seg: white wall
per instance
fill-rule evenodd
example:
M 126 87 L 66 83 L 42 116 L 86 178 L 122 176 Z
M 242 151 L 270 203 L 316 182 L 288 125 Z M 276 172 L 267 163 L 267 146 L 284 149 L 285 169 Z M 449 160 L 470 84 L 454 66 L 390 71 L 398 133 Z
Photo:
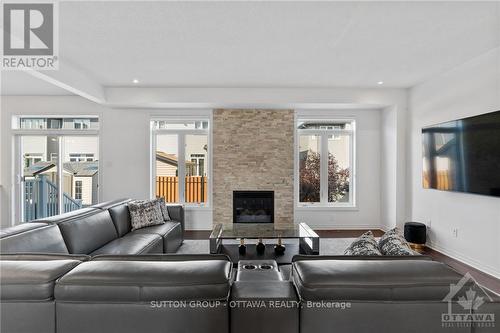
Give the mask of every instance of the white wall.
M 380 123 L 381 128 L 380 132 L 381 136 L 380 167 L 380 193 L 381 215 L 381 225 L 384 230 L 389 230 L 397 225 L 397 204 L 398 200 L 397 195 L 397 162 L 398 158 L 397 153 L 397 112 L 392 106 L 381 110 Z
M 453 70 L 414 87 L 410 92 L 410 102 L 411 150 L 408 194 L 412 205 L 408 212 L 411 219 L 429 224 L 429 245 L 442 252 L 500 278 L 500 198 L 461 193 L 457 193 L 422 189 L 421 127 L 428 125 L 493 111 L 500 110 L 500 49 L 497 48 L 458 67 Z M 458 238 L 453 238 L 452 228 L 458 228 Z

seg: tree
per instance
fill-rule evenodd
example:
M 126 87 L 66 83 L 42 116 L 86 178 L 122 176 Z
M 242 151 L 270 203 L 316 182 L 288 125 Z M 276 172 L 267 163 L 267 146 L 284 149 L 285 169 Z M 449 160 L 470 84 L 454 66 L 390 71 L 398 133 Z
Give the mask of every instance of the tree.
M 300 152 L 306 156 L 300 160 L 299 171 L 299 194 L 301 202 L 320 202 L 320 154 L 311 150 L 304 152 Z M 335 202 L 344 197 L 349 192 L 349 178 L 350 176 L 348 168 L 342 169 L 339 164 L 334 155 L 329 153 L 328 156 L 328 202 Z

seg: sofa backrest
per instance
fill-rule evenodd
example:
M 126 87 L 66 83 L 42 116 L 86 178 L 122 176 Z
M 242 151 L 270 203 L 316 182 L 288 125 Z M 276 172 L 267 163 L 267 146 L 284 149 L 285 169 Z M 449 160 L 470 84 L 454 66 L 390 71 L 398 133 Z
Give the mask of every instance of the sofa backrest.
M 177 257 L 173 255 L 147 256 L 108 256 L 104 255 L 82 264 L 58 280 L 55 293 L 57 301 L 80 301 L 91 302 L 105 300 L 110 303 L 123 301 L 127 303 L 140 302 L 149 302 L 157 300 L 174 300 L 178 301 L 189 300 L 227 301 L 230 292 L 232 273 L 232 264 L 228 257 L 223 255 L 197 255 Z
M 119 237 L 118 235 L 109 213 L 107 210 L 99 210 L 97 209 L 91 213 L 80 216 L 76 216 L 55 222 L 59 228 L 70 254 L 89 254 L 102 246 Z
M 98 204 L 92 207 L 97 208 L 104 210 L 108 210 L 117 231 L 119 237 L 123 237 L 123 236 L 131 231 L 131 227 L 130 214 L 128 208 L 128 203 L 133 200 L 129 199 L 120 199 L 111 201 Z
M 31 223 L 36 223 L 41 222 L 53 224 L 56 224 L 62 221 L 72 218 L 85 216 L 85 215 L 94 213 L 99 210 L 95 209 L 97 208 L 87 207 L 89 208 L 84 208 L 68 212 L 61 214 L 48 217 L 41 218 L 30 222 Z
M 61 232 L 57 226 L 44 223 L 24 223 L 16 226 L 4 229 L 0 233 L 0 245 L 1 253 L 31 253 L 35 252 L 50 253 L 57 253 L 68 254 L 68 250 L 62 236 Z
M 296 287 L 301 300 L 305 301 L 336 300 L 348 301 L 350 300 L 383 302 L 396 301 L 442 301 L 450 291 L 450 284 L 456 284 L 463 276 L 446 265 L 440 262 L 424 260 L 332 260 L 304 260 L 294 261 L 292 265 L 292 279 Z
M 131 232 L 131 219 L 128 207 L 128 204 L 133 200 L 128 198 L 124 198 L 106 202 L 91 206 L 95 209 L 108 210 L 117 231 L 119 237 L 123 237 L 127 233 Z M 172 220 L 181 224 L 182 231 L 184 232 L 185 225 L 184 220 L 184 209 L 182 205 L 168 205 L 167 209 Z

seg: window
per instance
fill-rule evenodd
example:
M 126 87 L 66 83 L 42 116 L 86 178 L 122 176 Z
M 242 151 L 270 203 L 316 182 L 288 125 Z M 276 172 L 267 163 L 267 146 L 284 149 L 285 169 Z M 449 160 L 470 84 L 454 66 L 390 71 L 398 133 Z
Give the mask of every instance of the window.
M 52 129 L 61 129 L 62 127 L 63 122 L 62 119 L 58 118 L 48 118 L 47 121 L 47 128 Z
M 90 119 L 74 119 L 73 122 L 74 129 L 89 129 L 90 127 Z
M 90 162 L 94 161 L 94 154 L 92 153 L 70 153 L 69 156 L 69 161 L 72 162 Z
M 205 167 L 205 154 L 191 154 L 191 162 L 193 163 L 194 169 L 193 175 L 202 176 L 206 176 L 205 171 L 204 173 Z
M 31 153 L 28 153 L 24 154 L 24 167 L 26 168 L 30 167 L 35 164 L 42 161 L 43 159 L 43 154 L 35 153 L 36 154 Z
M 84 132 L 69 133 L 73 128 L 73 117 L 31 117 L 15 116 L 12 122 L 13 126 L 12 131 L 16 142 L 13 154 L 23 158 L 15 158 L 18 162 L 15 167 L 17 177 L 22 180 L 16 188 L 16 212 L 13 216 L 13 220 L 26 222 L 71 211 L 98 203 L 99 169 L 98 161 L 99 149 L 98 129 L 99 119 L 95 117 L 89 120 L 93 127 Z M 78 119 L 87 119 L 80 116 Z
M 354 120 L 306 119 L 299 119 L 297 127 L 297 179 L 296 183 L 298 202 L 299 206 L 355 207 L 354 185 L 355 181 L 354 154 L 355 124 Z
M 25 129 L 45 129 L 46 127 L 45 118 L 22 118 L 20 121 L 20 128 Z
M 156 129 L 182 130 L 188 130 L 192 129 L 203 130 L 208 130 L 208 121 L 204 120 L 199 121 L 183 120 L 167 121 L 169 120 L 157 120 L 153 122 L 153 128 Z
M 83 182 L 81 180 L 77 180 L 76 182 L 75 180 L 75 194 L 74 198 L 77 200 L 81 200 L 82 198 L 82 192 Z
M 59 130 L 63 129 L 68 130 L 97 130 L 99 125 L 99 121 L 97 117 L 76 118 L 72 117 L 58 116 L 60 117 L 16 117 L 16 125 L 14 129 L 39 130 Z
M 153 183 L 155 197 L 164 197 L 167 202 L 206 206 L 209 201 L 209 174 L 208 156 L 209 150 L 209 120 L 197 119 L 195 120 L 158 120 L 152 121 L 153 147 Z

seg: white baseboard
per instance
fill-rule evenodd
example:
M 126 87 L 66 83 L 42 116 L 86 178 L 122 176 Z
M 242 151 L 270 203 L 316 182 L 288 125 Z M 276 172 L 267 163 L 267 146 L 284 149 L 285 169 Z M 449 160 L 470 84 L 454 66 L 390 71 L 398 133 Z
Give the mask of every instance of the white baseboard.
M 500 271 L 494 267 L 487 265 L 485 265 L 461 253 L 441 247 L 440 245 L 430 242 L 425 245 L 432 249 L 442 253 L 454 259 L 470 266 L 485 273 L 494 276 L 492 277 L 500 278 Z
M 351 225 L 353 224 L 345 225 L 325 225 L 321 224 L 307 223 L 312 229 L 321 230 L 358 230 L 362 229 L 373 230 L 384 230 L 382 226 L 378 225 Z
M 212 223 L 210 222 L 187 222 L 186 220 L 185 229 L 188 230 L 212 230 Z

